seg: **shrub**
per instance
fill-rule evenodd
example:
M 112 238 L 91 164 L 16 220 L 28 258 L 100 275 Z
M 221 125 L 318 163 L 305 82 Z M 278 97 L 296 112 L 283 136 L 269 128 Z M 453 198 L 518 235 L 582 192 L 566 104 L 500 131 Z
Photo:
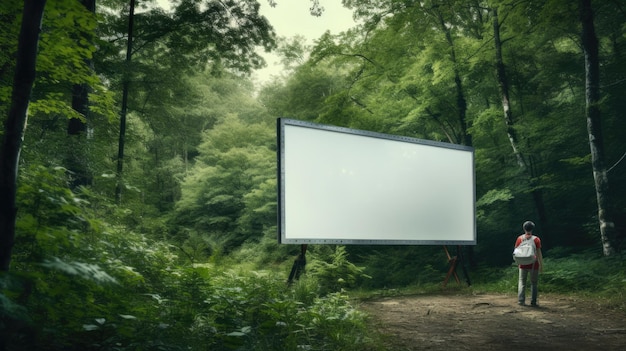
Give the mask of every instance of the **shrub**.
M 307 273 L 313 275 L 316 279 L 319 285 L 321 294 L 325 294 L 333 292 L 338 292 L 345 288 L 354 287 L 357 281 L 360 279 L 369 277 L 363 273 L 364 267 L 358 267 L 349 261 L 345 246 L 335 246 L 334 250 L 325 254 L 321 254 L 313 255 L 313 260 L 306 266 Z

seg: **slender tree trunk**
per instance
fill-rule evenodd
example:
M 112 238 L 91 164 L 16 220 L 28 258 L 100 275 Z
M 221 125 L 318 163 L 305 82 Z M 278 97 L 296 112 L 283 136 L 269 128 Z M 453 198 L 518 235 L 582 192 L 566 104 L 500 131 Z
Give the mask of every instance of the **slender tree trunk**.
M 88 100 L 89 86 L 86 84 L 75 84 L 72 88 L 72 108 L 79 113 L 84 116 L 86 116 L 88 111 Z M 80 135 L 85 132 L 87 126 L 86 122 L 77 118 L 73 118 L 68 121 L 67 131 L 68 135 L 72 136 L 76 136 Z
M 83 185 L 91 185 L 92 181 L 92 176 L 86 161 L 86 156 L 87 150 L 82 144 L 86 142 L 87 122 L 89 118 L 89 102 L 88 95 L 90 91 L 90 85 L 83 83 L 81 84 L 75 84 L 72 88 L 72 108 L 86 118 L 84 120 L 73 118 L 68 121 L 67 132 L 69 140 L 65 163 L 67 168 L 72 174 L 72 180 L 71 184 L 73 188 Z M 81 0 L 81 2 L 90 13 L 95 13 L 96 0 Z M 86 64 L 91 67 L 93 62 L 86 59 Z M 84 38 L 87 40 L 93 40 L 90 38 Z
M 130 4 L 128 26 L 128 35 L 127 48 L 123 81 L 122 103 L 118 147 L 117 170 L 117 181 L 115 195 L 116 203 L 120 204 L 122 195 L 123 178 L 124 151 L 125 145 L 126 123 L 129 87 L 130 79 L 130 66 L 132 55 L 132 48 L 134 20 L 134 16 L 135 0 L 130 0 Z
M 27 117 L 27 112 L 33 84 L 35 79 L 35 70 L 39 37 L 46 0 L 32 0 L 24 2 L 24 8 L 19 38 L 16 66 L 12 92 L 11 105 L 5 125 L 2 147 L 0 151 L 0 271 L 8 271 L 10 267 L 11 255 L 15 237 L 15 226 L 17 212 L 16 203 L 17 181 L 19 159 Z
M 519 167 L 529 180 L 529 184 L 532 189 L 532 194 L 536 210 L 539 217 L 539 222 L 543 224 L 544 228 L 547 221 L 547 217 L 545 207 L 541 190 L 536 189 L 536 180 L 532 170 L 529 166 L 520 149 L 518 143 L 518 138 L 516 133 L 510 97 L 508 80 L 502 54 L 502 43 L 500 37 L 500 26 L 498 16 L 497 9 L 493 7 L 492 11 L 494 38 L 496 70 L 496 78 L 498 82 L 501 97 L 504 116 L 508 138 Z
M 453 66 L 456 95 L 456 101 L 459 125 L 461 129 L 459 137 L 459 142 L 464 145 L 468 146 L 472 146 L 472 139 L 467 130 L 467 121 L 466 117 L 467 109 L 467 103 L 464 94 L 462 82 L 459 71 L 454 43 L 449 26 L 447 26 L 441 13 L 436 11 L 440 27 L 445 32 L 446 40 L 450 48 L 450 55 Z
M 449 26 L 446 23 L 442 14 L 439 10 L 435 10 L 435 11 L 440 28 L 445 34 L 446 40 L 450 48 L 450 58 L 453 65 L 454 79 L 456 95 L 456 104 L 460 129 L 456 142 L 468 146 L 473 146 L 472 135 L 468 132 L 467 113 L 467 103 L 464 92 L 461 76 L 459 70 L 454 42 Z M 473 246 L 464 246 L 463 248 L 459 247 L 459 257 L 465 257 L 462 253 L 463 251 L 467 251 L 467 261 L 460 260 L 469 285 L 469 277 L 467 273 L 466 265 L 475 266 L 476 264 L 474 253 Z
M 493 18 L 494 41 L 496 58 L 496 77 L 498 82 L 502 103 L 507 134 L 509 140 L 515 157 L 520 168 L 526 172 L 528 167 L 518 146 L 518 140 L 514 126 L 513 116 L 510 99 L 508 80 L 506 74 L 505 66 L 503 62 L 502 53 L 502 43 L 500 37 L 500 26 L 497 12 L 497 8 L 492 10 Z
M 601 128 L 600 95 L 600 80 L 598 40 L 595 33 L 594 22 L 591 0 L 581 0 L 580 7 L 580 17 L 582 25 L 582 41 L 585 60 L 585 80 L 586 114 L 587 126 L 592 162 L 592 168 L 595 183 L 601 241 L 604 255 L 609 256 L 615 254 L 614 242 L 616 235 L 616 230 L 611 215 L 609 195 L 609 181 L 605 161 L 603 139 Z

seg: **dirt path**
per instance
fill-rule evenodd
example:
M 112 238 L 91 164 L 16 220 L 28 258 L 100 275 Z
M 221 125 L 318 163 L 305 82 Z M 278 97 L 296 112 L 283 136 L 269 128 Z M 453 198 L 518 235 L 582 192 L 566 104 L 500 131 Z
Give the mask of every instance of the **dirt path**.
M 460 295 L 425 295 L 383 298 L 361 302 L 361 308 L 370 314 L 374 328 L 389 337 L 387 349 L 397 351 L 430 350 L 504 350 L 508 351 L 577 350 L 626 350 L 626 313 L 603 309 L 584 301 L 557 295 L 540 295 L 539 307 L 526 307 L 517 305 L 515 295 L 479 294 L 473 295 L 464 294 Z

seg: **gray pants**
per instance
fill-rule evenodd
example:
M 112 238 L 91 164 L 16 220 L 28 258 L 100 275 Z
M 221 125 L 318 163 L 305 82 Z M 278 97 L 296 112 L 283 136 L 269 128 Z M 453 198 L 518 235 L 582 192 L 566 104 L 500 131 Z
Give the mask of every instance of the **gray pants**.
M 535 269 L 525 269 L 519 268 L 518 295 L 518 301 L 521 305 L 525 303 L 525 297 L 527 276 L 528 276 L 530 272 L 531 293 L 531 304 L 537 304 L 537 296 L 538 290 L 537 288 L 539 271 Z

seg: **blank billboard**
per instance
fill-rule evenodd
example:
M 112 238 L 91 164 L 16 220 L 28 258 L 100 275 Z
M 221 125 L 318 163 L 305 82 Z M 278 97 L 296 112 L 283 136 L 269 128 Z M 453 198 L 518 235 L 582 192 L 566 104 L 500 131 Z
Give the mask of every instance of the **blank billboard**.
M 278 241 L 285 244 L 364 244 L 405 245 L 476 245 L 475 206 L 474 152 L 471 147 L 384 134 L 281 118 L 277 120 L 278 152 Z

